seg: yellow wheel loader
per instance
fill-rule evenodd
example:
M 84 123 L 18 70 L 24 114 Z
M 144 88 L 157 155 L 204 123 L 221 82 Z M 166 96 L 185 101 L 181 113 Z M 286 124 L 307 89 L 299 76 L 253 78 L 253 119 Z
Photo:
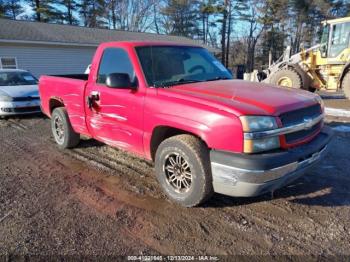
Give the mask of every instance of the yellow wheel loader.
M 323 33 L 320 45 L 318 45 L 291 56 L 289 46 L 282 57 L 263 72 L 258 73 L 257 78 L 261 81 L 282 86 L 297 88 L 313 91 L 321 89 L 335 92 L 336 91 L 342 90 L 347 98 L 350 99 L 350 17 L 323 21 Z

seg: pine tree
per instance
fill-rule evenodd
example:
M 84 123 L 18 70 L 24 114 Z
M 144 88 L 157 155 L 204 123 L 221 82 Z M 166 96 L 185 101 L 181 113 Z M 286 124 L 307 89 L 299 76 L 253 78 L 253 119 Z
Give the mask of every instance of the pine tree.
M 77 0 L 60 0 L 59 3 L 62 7 L 63 5 L 62 16 L 63 18 L 65 23 L 72 25 L 75 25 L 79 23 L 78 19 L 74 16 L 74 12 L 78 11 L 78 5 Z
M 0 18 L 5 17 L 6 9 L 5 5 L 3 0 L 0 0 Z
M 226 50 L 226 38 L 227 32 L 226 30 L 228 14 L 228 0 L 224 0 L 218 7 L 218 11 L 222 14 L 222 18 L 218 21 L 222 23 L 221 28 L 221 33 L 220 31 L 221 37 L 221 61 L 224 65 L 225 64 Z
M 79 11 L 80 15 L 83 21 L 84 26 L 89 27 L 105 28 L 108 27 L 108 17 L 107 4 L 105 1 L 101 0 L 81 0 L 79 4 L 78 3 Z
M 214 0 L 209 0 L 207 1 L 203 1 L 203 2 L 200 7 L 200 13 L 202 24 L 202 30 L 201 34 L 202 34 L 203 43 L 206 44 L 209 42 L 207 37 L 210 37 L 210 28 L 216 27 L 216 26 L 215 22 L 211 21 L 211 17 L 217 13 L 216 1 Z
M 58 9 L 55 5 L 59 4 L 58 0 L 53 0 L 55 1 L 49 0 L 25 0 L 30 6 L 32 8 L 34 12 L 33 19 L 40 22 L 63 22 L 62 12 Z
M 7 0 L 4 9 L 5 7 L 5 15 L 10 18 L 16 20 L 16 17 L 22 13 L 23 13 L 23 8 L 20 3 L 16 0 Z
M 193 38 L 198 35 L 199 31 L 197 20 L 199 12 L 199 1 L 193 0 L 167 0 L 164 8 L 162 8 L 161 12 L 164 17 L 163 25 L 169 33 L 176 35 L 184 36 Z

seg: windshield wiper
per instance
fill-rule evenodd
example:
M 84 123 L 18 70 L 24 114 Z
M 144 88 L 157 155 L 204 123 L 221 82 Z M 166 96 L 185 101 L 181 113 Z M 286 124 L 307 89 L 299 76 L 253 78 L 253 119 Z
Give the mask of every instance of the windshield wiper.
M 203 82 L 203 80 L 191 80 L 179 79 L 179 80 L 167 82 L 159 83 L 160 84 L 155 84 L 155 87 L 161 87 L 165 88 L 177 85 L 192 83 Z
M 226 77 L 215 77 L 215 78 L 204 80 L 207 81 L 211 81 L 224 80 L 228 80 L 232 78 Z

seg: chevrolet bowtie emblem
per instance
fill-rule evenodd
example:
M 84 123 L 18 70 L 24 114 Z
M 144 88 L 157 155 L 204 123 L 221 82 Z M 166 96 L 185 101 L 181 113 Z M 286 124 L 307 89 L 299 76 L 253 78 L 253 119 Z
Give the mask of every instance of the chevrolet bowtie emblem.
M 304 118 L 305 129 L 309 129 L 312 128 L 313 124 L 313 119 L 311 118 Z

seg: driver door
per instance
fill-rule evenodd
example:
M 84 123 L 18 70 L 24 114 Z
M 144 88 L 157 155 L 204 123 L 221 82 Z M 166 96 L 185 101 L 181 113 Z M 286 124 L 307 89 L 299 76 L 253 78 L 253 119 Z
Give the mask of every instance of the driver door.
M 124 73 L 129 74 L 130 79 L 136 79 L 133 65 L 126 50 L 119 48 L 111 47 L 105 49 L 103 53 L 97 73 L 96 82 L 89 83 L 86 88 L 86 100 L 93 98 L 93 102 L 86 108 L 86 118 L 89 131 L 95 139 L 103 142 L 112 146 L 143 155 L 143 144 L 142 140 L 143 132 L 143 109 L 144 93 L 140 90 L 123 89 L 111 88 L 106 85 L 106 79 L 109 74 L 114 73 Z

